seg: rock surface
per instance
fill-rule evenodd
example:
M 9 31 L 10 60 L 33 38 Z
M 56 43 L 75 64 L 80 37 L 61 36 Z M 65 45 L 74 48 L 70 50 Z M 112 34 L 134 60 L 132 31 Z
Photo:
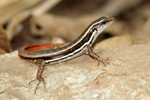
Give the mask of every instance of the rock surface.
M 150 44 L 144 44 L 138 45 L 119 47 L 119 48 L 106 49 L 95 51 L 99 55 L 105 60 L 106 64 L 105 67 L 102 63 L 98 66 L 96 61 L 92 59 L 87 55 L 84 55 L 70 61 L 64 62 L 59 64 L 51 65 L 46 65 L 43 75 L 47 84 L 46 85 L 46 91 L 44 88 L 42 83 L 40 84 L 38 89 L 34 95 L 34 91 L 38 82 L 39 81 L 32 82 L 31 84 L 27 84 L 32 80 L 34 80 L 36 75 L 37 69 L 37 65 L 31 63 L 24 60 L 20 59 L 17 51 L 8 54 L 0 55 L 0 99 L 3 100 L 13 99 L 34 100 L 44 99 L 45 100 L 85 100 L 144 100 L 150 100 L 150 68 Z

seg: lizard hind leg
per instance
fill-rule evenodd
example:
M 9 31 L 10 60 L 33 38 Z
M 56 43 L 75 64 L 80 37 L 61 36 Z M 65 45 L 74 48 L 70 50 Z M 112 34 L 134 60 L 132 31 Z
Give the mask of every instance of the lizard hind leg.
M 46 83 L 43 77 L 42 78 L 42 74 L 44 70 L 45 65 L 45 61 L 42 59 L 38 59 L 37 63 L 41 63 L 39 67 L 38 66 L 37 76 L 36 74 L 36 79 L 32 80 L 28 83 L 29 85 L 32 81 L 33 82 L 37 80 L 39 81 L 36 87 L 34 94 L 36 94 L 36 90 L 37 90 L 40 83 L 42 82 L 45 89 L 46 89 L 46 85 L 45 87 Z

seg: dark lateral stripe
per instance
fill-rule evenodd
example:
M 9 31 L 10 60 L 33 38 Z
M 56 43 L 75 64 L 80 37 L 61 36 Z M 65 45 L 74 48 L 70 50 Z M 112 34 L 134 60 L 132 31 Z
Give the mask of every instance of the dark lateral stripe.
M 73 55 L 75 55 L 81 52 L 87 45 L 85 45 L 81 48 L 79 48 L 80 50 L 76 52 L 72 53 L 72 55 L 69 55 L 69 54 L 65 57 L 63 58 L 59 57 L 61 58 L 57 60 L 55 59 L 51 59 L 51 61 L 48 57 L 49 61 L 47 60 L 48 61 L 47 64 L 50 63 L 54 63 L 55 61 L 55 63 L 60 61 L 63 60 L 61 61 L 66 60 L 64 61 L 69 60 L 73 58 L 74 58 Z M 91 41 L 87 41 L 91 43 L 92 40 L 93 42 L 94 37 L 92 37 Z M 82 55 L 87 51 L 83 52 L 79 55 L 78 56 Z M 69 58 L 70 58 L 70 59 L 66 59 Z M 77 50 L 77 49 L 76 48 L 76 50 Z M 70 54 L 71 54 L 71 53 L 70 52 Z
M 80 50 L 79 51 L 74 53 L 71 55 L 69 55 L 63 58 L 57 60 L 53 59 L 51 60 L 53 61 L 46 62 L 46 64 L 53 63 L 57 63 L 57 62 L 65 60 L 65 61 L 69 60 L 75 57 L 72 56 L 82 51 L 82 49 Z M 82 47 L 85 48 L 87 46 Z M 69 58 L 70 58 L 70 59 L 66 59 Z M 79 54 L 78 56 L 80 56 Z

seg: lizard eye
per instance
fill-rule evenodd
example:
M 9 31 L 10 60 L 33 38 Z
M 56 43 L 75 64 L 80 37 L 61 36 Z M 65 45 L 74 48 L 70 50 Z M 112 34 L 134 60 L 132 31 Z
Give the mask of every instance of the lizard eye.
M 103 21 L 102 24 L 106 24 L 106 21 Z

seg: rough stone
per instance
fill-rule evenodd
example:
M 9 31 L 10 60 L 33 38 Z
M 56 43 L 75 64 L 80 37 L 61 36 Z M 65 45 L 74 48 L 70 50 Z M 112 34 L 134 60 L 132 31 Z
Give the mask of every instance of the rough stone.
M 13 99 L 34 100 L 44 99 L 53 100 L 74 100 L 78 99 L 99 100 L 141 100 L 141 99 L 146 100 L 150 99 L 149 91 L 150 93 L 150 51 L 149 53 L 150 48 L 150 44 L 145 44 L 141 45 L 125 46 L 124 47 L 108 49 L 104 49 L 100 51 L 94 51 L 104 59 L 106 65 L 105 67 L 102 63 L 98 66 L 96 61 L 92 59 L 87 55 L 84 55 L 73 60 L 53 65 L 47 65 L 44 71 L 43 76 L 46 82 L 46 91 L 44 88 L 42 83 L 40 84 L 38 89 L 34 95 L 34 91 L 38 82 L 39 81 L 32 82 L 31 84 L 27 84 L 32 80 L 34 80 L 36 75 L 37 69 L 37 65 L 31 63 L 24 60 L 20 59 L 16 51 L 8 54 L 0 55 L 0 95 L 0 99 L 3 100 Z

